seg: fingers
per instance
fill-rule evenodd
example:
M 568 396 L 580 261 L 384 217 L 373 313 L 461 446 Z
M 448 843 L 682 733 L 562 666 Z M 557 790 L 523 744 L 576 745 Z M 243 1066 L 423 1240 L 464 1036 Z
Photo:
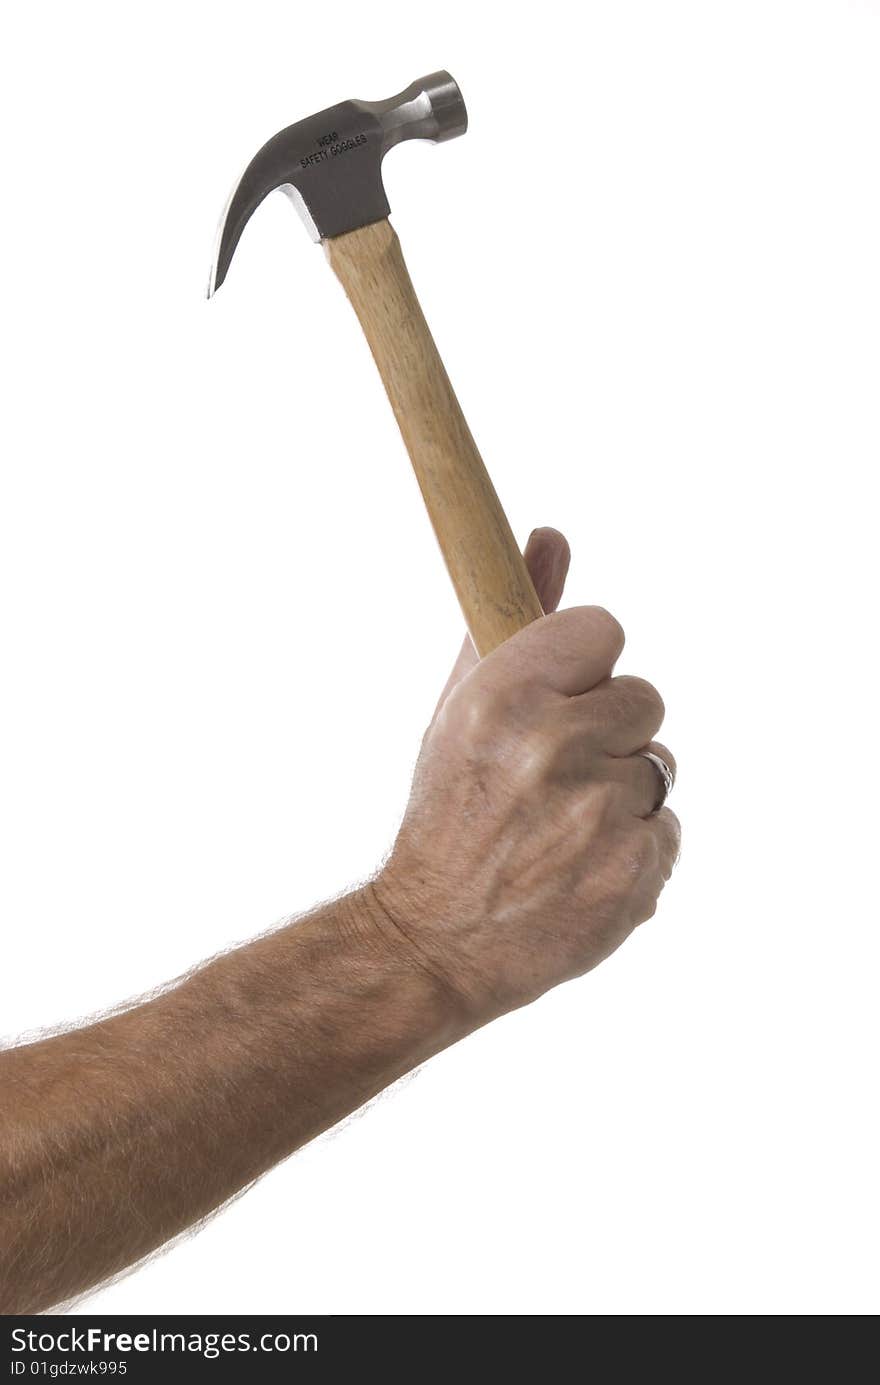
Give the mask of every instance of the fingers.
M 550 527 L 541 527 L 532 531 L 524 552 L 524 558 L 544 612 L 554 612 L 562 596 L 570 562 L 570 550 L 567 540 L 558 530 Z M 470 637 L 466 635 L 454 666 L 441 695 L 434 716 L 452 690 L 476 665 L 479 661 Z
M 680 826 L 676 815 L 665 807 L 639 825 L 643 843 L 642 852 L 649 864 L 640 878 L 641 887 L 634 897 L 634 923 L 641 923 L 655 915 L 659 898 L 677 863 L 680 853 Z
M 666 806 L 646 821 L 646 826 L 654 833 L 657 843 L 659 859 L 659 866 L 664 882 L 669 879 L 679 858 L 681 849 L 681 829 L 679 821 L 674 812 Z
M 499 677 L 542 683 L 557 692 L 572 697 L 587 691 L 609 677 L 624 644 L 624 634 L 618 622 L 602 607 L 573 607 L 536 621 L 499 647 L 483 661 L 483 668 L 497 670 Z
M 596 776 L 618 786 L 620 790 L 620 805 L 622 811 L 644 819 L 653 814 L 665 796 L 665 787 L 656 766 L 640 752 L 626 756 L 606 756 L 594 772 Z M 659 756 L 675 775 L 676 769 L 675 758 L 665 745 L 655 741 L 641 747 L 641 751 L 650 751 Z
M 555 611 L 562 596 L 569 568 L 571 555 L 567 540 L 559 531 L 548 526 L 533 530 L 523 554 L 543 610 L 546 614 Z
M 670 810 L 663 808 L 657 815 L 638 825 L 639 836 L 631 849 L 635 858 L 644 862 L 630 898 L 630 921 L 632 926 L 638 926 L 653 917 L 657 910 L 659 898 L 675 867 L 680 853 L 680 830 L 677 818 Z
M 644 748 L 660 728 L 665 711 L 662 699 L 654 687 L 641 678 L 624 675 L 607 679 L 572 704 L 572 713 L 579 721 L 586 744 L 602 750 L 612 756 L 629 756 Z

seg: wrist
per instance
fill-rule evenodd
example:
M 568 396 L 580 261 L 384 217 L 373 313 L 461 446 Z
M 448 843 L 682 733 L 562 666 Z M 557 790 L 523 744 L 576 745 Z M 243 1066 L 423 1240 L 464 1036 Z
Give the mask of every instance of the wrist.
M 483 989 L 456 956 L 456 949 L 447 944 L 455 931 L 421 888 L 413 888 L 405 871 L 384 869 L 358 890 L 359 904 L 372 932 L 401 964 L 430 983 L 448 1015 L 460 1026 L 462 1033 L 469 1033 L 496 1017 L 497 1011 L 487 1004 Z
M 341 925 L 354 951 L 388 979 L 400 1004 L 423 1016 L 431 1032 L 441 1039 L 436 1048 L 447 1046 L 468 1034 L 485 1021 L 475 1013 L 475 1006 L 445 964 L 420 943 L 419 932 L 423 922 L 416 910 L 402 910 L 393 891 L 389 890 L 384 876 L 379 874 L 347 895 L 342 902 Z
M 442 967 L 435 964 L 413 941 L 409 923 L 401 919 L 396 908 L 390 908 L 381 881 L 375 877 L 338 900 L 333 910 L 333 926 L 341 964 L 380 999 L 386 1014 L 416 1046 L 424 1046 L 425 1051 L 417 1058 L 418 1062 L 464 1037 L 482 1022 L 472 1014 L 472 1007 Z

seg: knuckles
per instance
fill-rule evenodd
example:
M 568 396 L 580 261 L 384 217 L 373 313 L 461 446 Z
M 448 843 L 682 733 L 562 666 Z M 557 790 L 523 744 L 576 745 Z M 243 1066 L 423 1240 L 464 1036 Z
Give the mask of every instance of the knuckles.
M 612 661 L 617 658 L 625 643 L 625 634 L 620 622 L 605 608 L 596 604 L 567 608 L 544 617 L 547 623 L 555 623 L 558 628 L 570 627 L 569 636 L 579 645 L 585 641 L 608 649 Z
M 620 623 L 606 608 L 599 606 L 590 606 L 583 609 L 590 613 L 591 618 L 594 623 L 597 635 L 601 636 L 608 644 L 622 650 L 625 643 L 625 633 Z
M 449 706 L 450 716 L 446 729 L 450 741 L 467 759 L 496 767 L 506 787 L 519 797 L 533 800 L 556 783 L 566 778 L 577 749 L 573 746 L 570 728 L 559 714 L 559 708 L 545 698 L 537 684 L 534 696 L 521 685 L 517 691 L 502 687 L 473 690 L 455 706 Z
M 488 744 L 498 745 L 509 739 L 521 740 L 533 735 L 540 735 L 547 718 L 547 702 L 543 686 L 538 681 L 525 678 L 514 683 L 485 681 L 459 685 L 448 698 L 443 710 L 446 720 L 454 726 L 456 737 L 474 747 Z
M 611 680 L 611 686 L 621 698 L 622 711 L 630 711 L 635 707 L 653 713 L 661 722 L 665 714 L 665 705 L 659 691 L 649 682 L 641 677 L 630 675 L 621 675 Z
M 665 704 L 658 690 L 645 679 L 631 675 L 620 675 L 610 679 L 595 691 L 601 692 L 601 700 L 597 699 L 590 702 L 588 693 L 586 707 L 592 708 L 604 724 L 625 725 L 634 721 L 640 724 L 648 720 L 658 729 L 662 723 L 665 715 Z
M 544 618 L 548 623 L 557 622 L 556 629 L 564 632 L 564 645 L 569 645 L 572 653 L 579 654 L 585 647 L 590 649 L 595 666 L 599 668 L 604 667 L 609 675 L 625 646 L 625 633 L 619 621 L 603 606 L 584 606 L 567 609 Z

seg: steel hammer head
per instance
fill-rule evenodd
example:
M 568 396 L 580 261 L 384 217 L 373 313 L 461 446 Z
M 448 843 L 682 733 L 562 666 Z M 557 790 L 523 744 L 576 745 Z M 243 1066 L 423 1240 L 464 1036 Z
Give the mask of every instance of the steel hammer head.
M 208 292 L 209 298 L 224 280 L 238 241 L 251 214 L 272 190 L 281 189 L 292 198 L 316 241 L 339 235 L 387 217 L 390 210 L 382 183 L 381 164 L 386 151 L 402 141 L 413 138 L 441 142 L 465 133 L 468 117 L 460 90 L 448 72 L 440 71 L 418 80 L 394 97 L 375 102 L 350 100 L 317 113 L 279 132 L 261 148 L 246 168 L 231 195 L 220 224 Z

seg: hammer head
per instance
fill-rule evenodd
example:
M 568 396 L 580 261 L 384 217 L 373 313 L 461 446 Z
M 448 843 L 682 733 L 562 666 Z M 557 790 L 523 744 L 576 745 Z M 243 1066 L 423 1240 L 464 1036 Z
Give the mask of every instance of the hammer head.
M 448 72 L 440 71 L 418 80 L 397 95 L 380 102 L 348 101 L 315 114 L 279 132 L 260 149 L 243 173 L 230 198 L 220 224 L 208 292 L 209 298 L 224 280 L 238 241 L 251 214 L 272 190 L 281 189 L 292 198 L 316 242 L 386 218 L 390 212 L 381 177 L 381 162 L 387 150 L 404 140 L 415 138 L 441 142 L 466 132 L 467 114 L 460 90 Z

